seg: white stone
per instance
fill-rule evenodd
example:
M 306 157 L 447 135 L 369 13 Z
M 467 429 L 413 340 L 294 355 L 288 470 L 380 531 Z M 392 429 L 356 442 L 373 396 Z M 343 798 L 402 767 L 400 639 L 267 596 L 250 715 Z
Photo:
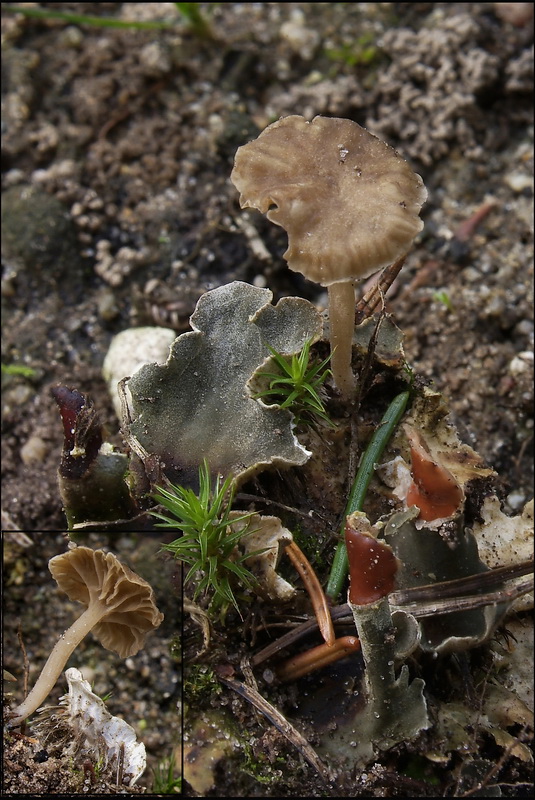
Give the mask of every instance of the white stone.
M 103 363 L 103 376 L 106 381 L 118 417 L 122 420 L 120 396 L 117 387 L 120 380 L 126 377 L 130 377 L 144 365 L 150 363 L 164 364 L 169 356 L 170 347 L 176 337 L 176 333 L 168 328 L 154 326 L 150 327 L 131 328 L 121 332 L 113 338 Z

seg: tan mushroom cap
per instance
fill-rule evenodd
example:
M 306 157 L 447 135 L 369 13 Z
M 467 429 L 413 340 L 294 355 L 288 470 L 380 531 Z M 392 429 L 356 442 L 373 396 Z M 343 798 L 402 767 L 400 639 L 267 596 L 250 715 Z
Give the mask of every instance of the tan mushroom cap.
M 49 568 L 60 589 L 66 593 L 70 599 L 88 606 L 95 600 L 110 608 L 104 619 L 93 627 L 92 632 L 106 648 L 117 653 L 122 658 L 133 656 L 143 647 L 146 634 L 160 625 L 163 617 L 155 605 L 153 590 L 147 582 L 118 560 L 114 554 L 79 546 L 74 549 L 52 558 L 49 562 Z
M 414 237 L 424 226 L 418 215 L 427 194 L 421 178 L 394 149 L 351 120 L 318 116 L 309 122 L 296 114 L 281 119 L 267 127 L 257 139 L 237 149 L 231 180 L 240 193 L 241 208 L 253 207 L 267 214 L 267 218 L 288 232 L 288 248 L 284 255 L 290 268 L 325 286 L 341 281 L 364 278 L 395 261 L 408 250 Z

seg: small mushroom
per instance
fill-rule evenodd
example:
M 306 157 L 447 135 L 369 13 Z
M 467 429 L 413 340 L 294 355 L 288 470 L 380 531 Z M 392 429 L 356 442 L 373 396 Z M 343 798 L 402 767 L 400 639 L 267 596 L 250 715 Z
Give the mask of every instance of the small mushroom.
M 423 224 L 418 215 L 428 195 L 421 179 L 394 149 L 351 120 L 318 116 L 309 122 L 296 114 L 281 119 L 267 127 L 257 139 L 239 148 L 236 154 L 231 180 L 240 193 L 241 208 L 253 207 L 267 214 L 268 219 L 288 232 L 288 248 L 284 254 L 290 268 L 328 288 L 332 372 L 336 384 L 343 396 L 349 397 L 354 383 L 351 362 L 355 309 L 354 284 L 405 255 Z
M 44 701 L 54 686 L 71 654 L 91 629 L 104 647 L 115 652 L 122 658 L 135 655 L 143 646 L 146 634 L 160 625 L 163 617 L 155 605 L 153 591 L 149 584 L 117 559 L 113 554 L 81 546 L 49 560 L 50 572 L 60 588 L 73 600 L 83 603 L 87 608 L 62 636 L 54 647 L 35 685 L 24 701 L 14 711 L 15 717 L 10 724 L 17 725 L 35 711 Z

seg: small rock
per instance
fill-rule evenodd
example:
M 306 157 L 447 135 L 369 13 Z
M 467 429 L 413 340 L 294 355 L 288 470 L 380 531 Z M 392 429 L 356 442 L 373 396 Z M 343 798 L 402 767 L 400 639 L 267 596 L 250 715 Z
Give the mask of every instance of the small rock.
M 118 382 L 125 377 L 133 375 L 143 365 L 149 363 L 165 363 L 169 355 L 169 349 L 176 336 L 175 332 L 167 327 L 150 327 L 130 328 L 116 335 L 112 340 L 103 364 L 103 375 L 107 383 L 117 415 L 121 419 L 121 405 L 117 387 Z
M 519 354 L 513 358 L 509 364 L 509 372 L 513 375 L 519 375 L 528 371 L 533 365 L 533 361 L 534 355 L 532 351 L 526 351 Z
M 42 438 L 36 435 L 32 435 L 20 449 L 20 455 L 22 462 L 26 465 L 43 462 L 48 452 L 48 446 Z
M 529 188 L 533 189 L 534 183 L 533 178 L 534 177 L 526 173 L 516 172 L 507 173 L 504 179 L 505 183 L 514 191 L 518 193 L 522 192 L 525 189 Z

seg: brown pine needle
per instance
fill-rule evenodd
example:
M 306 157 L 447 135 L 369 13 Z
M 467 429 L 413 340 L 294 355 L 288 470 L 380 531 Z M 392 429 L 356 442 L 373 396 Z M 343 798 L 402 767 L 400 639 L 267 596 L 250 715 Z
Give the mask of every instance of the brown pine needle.
M 286 552 L 300 576 L 310 597 L 317 620 L 320 631 L 327 645 L 332 646 L 336 638 L 327 600 L 326 596 L 312 566 L 304 554 L 295 542 L 291 542 L 285 549 Z
M 289 659 L 276 669 L 277 678 L 281 681 L 293 681 L 311 672 L 324 667 L 360 649 L 360 642 L 356 636 L 344 636 L 335 640 L 334 644 L 330 645 L 325 643 L 297 655 Z

